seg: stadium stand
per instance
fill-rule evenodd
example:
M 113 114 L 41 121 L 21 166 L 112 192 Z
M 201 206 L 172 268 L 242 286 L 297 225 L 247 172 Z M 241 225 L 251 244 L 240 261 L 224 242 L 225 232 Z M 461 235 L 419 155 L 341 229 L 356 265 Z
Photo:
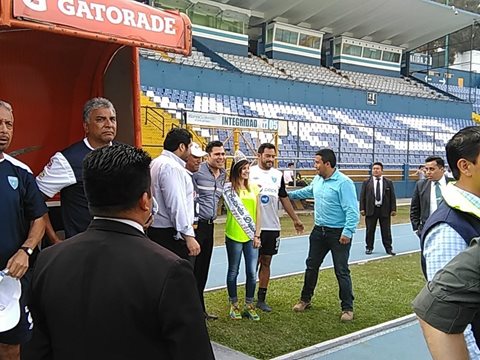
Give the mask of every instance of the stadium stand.
M 192 53 L 190 57 L 187 57 L 177 54 L 151 50 L 142 48 L 139 48 L 140 55 L 146 58 L 159 61 L 169 62 L 173 62 L 179 64 L 204 68 L 219 70 L 226 70 L 220 66 L 202 53 L 194 48 L 192 48 Z
M 150 151 L 156 154 L 161 150 L 161 137 L 170 127 L 187 125 L 195 133 L 196 141 L 203 144 L 210 140 L 223 140 L 230 156 L 237 146 L 249 156 L 254 156 L 256 147 L 262 142 L 276 142 L 279 146 L 279 166 L 284 167 L 293 159 L 305 174 L 312 169 L 312 158 L 319 147 L 330 147 L 336 152 L 342 168 L 361 172 L 363 177 L 373 161 L 382 161 L 390 171 L 396 171 L 397 180 L 415 181 L 407 175 L 407 170 L 417 169 L 427 156 L 434 154 L 444 156 L 444 145 L 455 131 L 473 124 L 471 111 L 479 109 L 466 88 L 435 87 L 421 70 L 431 62 L 431 54 L 415 53 L 417 48 L 445 33 L 445 24 L 451 32 L 460 29 L 460 25 L 451 23 L 449 11 L 437 5 L 414 0 L 395 1 L 396 14 L 411 6 L 417 10 L 407 18 L 418 17 L 409 27 L 387 20 L 392 9 L 373 5 L 368 9 L 372 22 L 357 16 L 355 12 L 367 13 L 366 7 L 352 0 L 348 0 L 350 11 L 340 16 L 337 11 L 341 8 L 335 0 L 325 0 L 325 6 L 313 6 L 319 18 L 312 18 L 310 12 L 296 6 L 295 14 L 283 10 L 276 1 L 269 0 L 268 19 L 281 18 L 293 21 L 281 22 L 265 20 L 264 27 L 258 27 L 261 21 L 251 11 L 261 2 L 249 4 L 248 10 L 234 0 L 208 1 L 208 7 L 193 1 L 189 9 L 194 27 L 192 57 L 184 57 L 159 51 L 140 50 L 142 68 L 143 96 L 147 101 L 142 100 L 142 126 L 151 129 L 143 135 Z M 239 134 L 231 129 L 188 124 L 188 114 L 192 112 L 280 120 L 281 132 L 244 128 Z M 225 4 L 229 5 L 228 12 L 234 21 L 225 24 L 216 17 Z M 472 22 L 472 14 L 460 13 L 454 17 L 466 26 Z M 305 27 L 296 20 L 299 12 L 314 22 Z M 425 26 L 432 28 L 432 34 L 424 35 Z M 404 192 L 409 193 L 412 183 L 408 183 Z M 316 29 L 328 29 L 327 35 Z M 434 10 L 436 21 L 430 18 Z M 404 60 L 410 53 L 410 63 Z M 207 24 L 205 15 L 212 21 Z
M 248 57 L 230 54 L 222 53 L 218 54 L 244 73 L 253 74 L 262 76 L 266 76 L 285 79 L 289 77 L 284 73 L 276 69 L 258 57 L 254 56 L 250 53 Z
M 429 98 L 436 99 L 449 100 L 450 98 L 422 84 L 418 81 L 411 78 L 399 78 L 388 76 L 383 76 L 342 70 L 341 74 L 352 81 L 359 86 L 368 90 L 378 91 L 388 93 L 410 96 Z
M 453 100 L 447 96 L 423 84 L 414 78 L 385 76 L 350 71 L 331 69 L 316 65 L 303 64 L 290 61 L 261 58 L 249 53 L 248 57 L 224 53 L 217 54 L 243 73 L 269 77 L 307 82 L 323 85 L 338 86 L 346 88 L 364 89 L 386 93 L 442 100 Z M 184 65 L 220 70 L 226 70 L 194 47 L 191 57 L 184 57 L 180 55 L 158 52 L 151 50 L 141 49 L 140 54 L 146 58 L 159 61 L 172 62 Z
M 287 159 L 299 158 L 298 168 L 311 167 L 311 160 L 319 147 L 330 147 L 339 152 L 342 163 L 359 166 L 377 160 L 394 165 L 409 163 L 415 164 L 422 163 L 425 157 L 433 153 L 444 155 L 444 146 L 453 133 L 466 126 L 473 125 L 471 120 L 440 117 L 423 116 L 395 113 L 342 108 L 316 105 L 292 103 L 253 98 L 240 97 L 218 94 L 212 94 L 172 89 L 159 89 L 143 87 L 145 94 L 160 107 L 166 110 L 179 120 L 182 110 L 276 119 L 288 121 L 288 136 L 279 136 L 280 166 L 286 166 Z M 228 138 L 227 130 L 219 129 L 206 129 L 194 128 L 205 141 Z M 267 135 L 252 131 L 243 134 L 247 140 L 259 143 L 268 140 Z M 244 144 L 241 150 L 252 156 L 255 151 Z M 233 149 L 232 139 L 228 140 L 227 147 Z
M 303 64 L 290 61 L 268 59 L 268 62 L 278 69 L 284 72 L 291 77 L 296 80 L 326 85 L 349 87 L 353 88 L 357 86 L 355 83 L 327 68 L 316 65 Z
M 456 85 L 445 84 L 437 83 L 431 83 L 436 87 L 457 97 L 466 101 L 471 101 L 473 105 L 473 108 L 476 113 L 480 113 L 480 89 L 476 88 L 466 87 L 460 87 Z

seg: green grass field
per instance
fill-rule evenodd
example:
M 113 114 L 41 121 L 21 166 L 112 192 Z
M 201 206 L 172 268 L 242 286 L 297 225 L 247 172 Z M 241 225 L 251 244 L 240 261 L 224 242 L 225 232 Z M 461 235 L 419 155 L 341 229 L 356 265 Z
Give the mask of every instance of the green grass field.
M 343 323 L 339 321 L 340 313 L 337 282 L 332 269 L 321 271 L 313 302 L 312 308 L 303 313 L 293 313 L 292 306 L 298 301 L 303 282 L 303 275 L 289 277 L 272 281 L 269 287 L 268 301 L 275 311 L 269 314 L 260 312 L 261 319 L 258 323 L 246 319 L 234 321 L 228 318 L 228 306 L 226 289 L 207 293 L 205 297 L 208 311 L 219 315 L 219 320 L 207 322 L 211 339 L 226 346 L 248 354 L 259 359 L 268 359 L 391 320 L 407 315 L 411 313 L 411 302 L 424 284 L 419 263 L 419 253 L 389 258 L 350 266 L 355 297 L 355 320 L 350 323 Z M 243 286 L 239 290 L 239 300 L 244 297 Z

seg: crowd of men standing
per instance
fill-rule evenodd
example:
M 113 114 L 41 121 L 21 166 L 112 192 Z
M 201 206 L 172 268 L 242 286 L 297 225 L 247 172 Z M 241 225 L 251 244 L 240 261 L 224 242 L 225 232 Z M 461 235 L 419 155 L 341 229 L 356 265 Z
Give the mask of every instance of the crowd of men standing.
M 93 359 L 108 358 L 125 359 L 154 357 L 177 359 L 193 358 L 214 359 L 191 262 L 183 259 L 186 249 L 193 256 L 201 252 L 193 231 L 193 205 L 176 212 L 164 207 L 181 225 L 179 233 L 161 237 L 162 247 L 147 238 L 146 230 L 151 225 L 168 224 L 165 219 L 158 219 L 159 207 L 167 205 L 160 196 L 157 203 L 152 195 L 155 191 L 155 165 L 148 154 L 131 146 L 114 143 L 117 128 L 115 107 L 106 98 L 93 98 L 85 104 L 83 112 L 84 139 L 55 154 L 35 180 L 28 167 L 4 153 L 13 138 L 14 119 L 12 106 L 0 100 L 0 172 L 2 196 L 0 211 L 5 221 L 0 247 L 0 359 L 20 359 L 20 343 L 23 359 Z M 190 155 L 191 135 L 185 140 L 183 131 L 170 134 L 165 148 L 173 150 L 167 160 L 172 188 L 184 185 L 193 197 L 192 181 L 182 161 Z M 45 200 L 61 192 L 63 216 L 67 241 L 59 240 L 49 220 Z M 188 247 L 177 246 L 180 257 L 167 249 L 173 242 L 173 235 L 191 240 Z M 38 246 L 45 231 L 54 245 L 38 252 Z
M 117 131 L 116 110 L 108 99 L 94 98 L 86 102 L 83 111 L 83 124 L 85 138 L 54 154 L 36 180 L 27 166 L 5 154 L 13 135 L 13 109 L 7 102 L 0 102 L 0 167 L 2 179 L 2 193 L 6 192 L 8 201 L 0 207 L 5 219 L 11 219 L 2 242 L 0 284 L 0 352 L 3 359 L 19 359 L 20 344 L 24 344 L 22 352 L 25 359 L 50 358 L 90 358 L 114 356 L 118 358 L 142 358 L 150 354 L 165 355 L 169 358 L 213 358 L 204 320 L 216 319 L 217 315 L 207 313 L 203 297 L 214 243 L 214 223 L 226 180 L 225 151 L 222 142 L 214 141 L 207 145 L 205 151 L 192 141 L 192 135 L 185 129 L 173 129 L 166 135 L 163 153 L 152 161 L 145 152 L 114 141 Z M 264 311 L 272 311 L 265 301 L 270 272 L 271 257 L 278 251 L 280 225 L 277 212 L 279 198 L 300 233 L 304 228 L 288 200 L 281 172 L 272 168 L 276 153 L 273 144 L 263 144 L 259 150 L 259 164 L 252 173 L 252 180 L 261 188 L 262 212 L 266 220 L 259 236 L 263 248 L 258 260 L 261 276 L 257 305 Z M 58 193 L 61 197 L 66 242 L 60 239 L 50 221 L 45 201 Z M 36 262 L 40 242 L 45 232 L 52 247 L 43 249 Z M 144 346 L 134 350 L 132 339 Z M 113 342 L 121 342 L 122 346 L 114 346 Z
M 207 312 L 203 295 L 208 275 L 214 241 L 214 223 L 227 179 L 225 150 L 222 141 L 209 142 L 204 150 L 192 141 L 192 136 L 186 129 L 174 128 L 165 136 L 163 152 L 153 160 L 143 151 L 114 142 L 117 130 L 116 111 L 109 99 L 93 98 L 85 104 L 82 115 L 85 138 L 56 153 L 35 179 L 27 167 L 3 153 L 7 149 L 13 135 L 13 109 L 5 102 L 0 103 L 2 169 L 7 173 L 3 188 L 14 192 L 8 207 L 1 207 L 12 218 L 9 248 L 2 252 L 0 292 L 8 294 L 1 301 L 13 305 L 17 299 L 23 308 L 1 312 L 0 341 L 5 359 L 18 359 L 19 344 L 23 344 L 24 358 L 91 358 L 107 352 L 114 340 L 133 338 L 145 345 L 137 351 L 137 357 L 147 353 L 168 354 L 170 358 L 212 358 L 213 354 L 204 321 L 216 319 L 218 315 Z M 245 173 L 258 192 L 259 227 L 250 241 L 258 241 L 259 253 L 256 261 L 259 280 L 256 307 L 265 312 L 273 311 L 266 301 L 272 258 L 278 252 L 280 237 L 279 202 L 284 207 L 298 233 L 305 230 L 289 199 L 314 196 L 317 204 L 321 203 L 319 195 L 327 197 L 332 205 L 327 212 L 317 207 L 302 298 L 308 306 L 314 290 L 319 267 L 328 251 L 334 254 L 342 302 L 342 321 L 353 320 L 353 295 L 348 263 L 351 239 L 359 220 L 354 184 L 336 168 L 335 154 L 330 150 L 323 150 L 316 154 L 315 162 L 320 181 L 298 192 L 287 192 L 283 174 L 273 167 L 277 151 L 273 144 L 265 143 L 259 147 L 255 165 Z M 45 201 L 57 194 L 61 195 L 66 242 L 61 240 L 50 222 Z M 115 350 L 116 358 L 134 358 L 134 351 L 126 340 Z M 44 231 L 53 246 L 41 251 L 33 273 L 33 265 Z M 318 248 L 319 239 L 327 236 L 328 246 Z M 99 342 L 95 339 L 103 331 L 110 334 Z M 93 331 L 85 331 L 97 322 L 103 323 Z M 158 287 L 146 286 L 155 279 Z M 192 346 L 179 346 L 187 339 Z M 173 315 L 169 306 L 177 309 Z M 125 334 L 118 333 L 127 326 Z
M 155 356 L 176 359 L 191 358 L 209 359 L 214 357 L 205 323 L 219 316 L 208 312 L 203 296 L 208 276 L 214 242 L 215 221 L 220 201 L 225 192 L 227 179 L 225 149 L 221 141 L 212 141 L 203 149 L 192 141 L 192 136 L 186 129 L 174 128 L 165 136 L 162 153 L 153 160 L 142 150 L 114 142 L 117 130 L 116 113 L 113 103 L 103 98 L 93 98 L 85 104 L 83 112 L 84 139 L 54 154 L 36 180 L 27 166 L 5 154 L 13 135 L 13 108 L 7 103 L 0 100 L 0 185 L 4 201 L 0 207 L 0 214 L 7 220 L 1 245 L 0 264 L 0 359 L 19 359 L 20 344 L 25 344 L 22 351 L 25 359 L 141 358 Z M 297 232 L 302 234 L 304 227 L 289 200 L 314 198 L 314 227 L 310 235 L 304 282 L 299 301 L 292 309 L 301 313 L 311 306 L 320 267 L 326 255 L 331 251 L 338 285 L 341 310 L 340 321 L 348 322 L 354 319 L 354 295 L 348 262 L 352 240 L 361 216 L 365 216 L 366 234 L 366 255 L 372 255 L 376 225 L 379 220 L 384 250 L 394 256 L 391 231 L 391 217 L 396 215 L 396 198 L 393 181 L 383 176 L 383 163 L 373 163 L 370 177 L 362 183 L 359 207 L 354 182 L 338 169 L 335 152 L 323 148 L 315 154 L 314 166 L 317 173 L 312 182 L 303 188 L 288 192 L 283 174 L 273 167 L 277 151 L 273 144 L 263 143 L 258 149 L 254 167 L 241 153 L 238 161 L 243 161 L 240 176 L 245 178 L 246 189 L 258 199 L 252 199 L 259 224 L 245 239 L 254 243 L 259 283 L 256 305 L 249 303 L 249 319 L 259 320 L 255 307 L 265 312 L 273 311 L 267 300 L 272 256 L 278 253 L 281 228 L 277 210 L 281 202 Z M 418 180 L 412 197 L 410 215 L 413 229 L 420 239 L 423 271 L 429 281 L 456 255 L 462 252 L 479 233 L 478 169 L 474 166 L 478 157 L 478 128 L 468 128 L 459 132 L 447 145 L 447 157 L 457 184 L 447 186 L 443 159 L 433 156 L 425 159 L 425 179 Z M 45 200 L 61 193 L 66 242 L 60 240 L 50 222 Z M 472 359 L 480 356 L 472 327 L 466 325 L 465 341 Z M 53 245 L 38 254 L 38 246 L 45 232 Z M 474 330 L 478 328 L 476 317 L 471 321 Z M 238 202 L 238 210 L 245 211 L 245 207 Z

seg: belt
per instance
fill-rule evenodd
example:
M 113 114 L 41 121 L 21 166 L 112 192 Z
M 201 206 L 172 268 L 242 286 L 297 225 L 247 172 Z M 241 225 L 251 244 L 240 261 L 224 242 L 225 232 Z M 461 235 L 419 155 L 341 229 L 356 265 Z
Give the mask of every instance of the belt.
M 212 219 L 207 220 L 201 219 L 198 220 L 199 223 L 210 224 L 214 224 L 214 220 Z
M 343 230 L 343 228 L 334 228 L 325 226 L 321 226 L 315 225 L 314 227 L 322 231 L 331 230 Z

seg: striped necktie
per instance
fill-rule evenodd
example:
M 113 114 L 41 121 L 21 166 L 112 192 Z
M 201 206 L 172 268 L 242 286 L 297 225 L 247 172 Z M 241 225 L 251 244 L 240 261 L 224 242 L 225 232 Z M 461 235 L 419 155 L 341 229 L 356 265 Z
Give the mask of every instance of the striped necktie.
M 443 199 L 442 193 L 441 190 L 440 184 L 437 180 L 435 183 L 435 194 L 437 206 L 440 204 Z

